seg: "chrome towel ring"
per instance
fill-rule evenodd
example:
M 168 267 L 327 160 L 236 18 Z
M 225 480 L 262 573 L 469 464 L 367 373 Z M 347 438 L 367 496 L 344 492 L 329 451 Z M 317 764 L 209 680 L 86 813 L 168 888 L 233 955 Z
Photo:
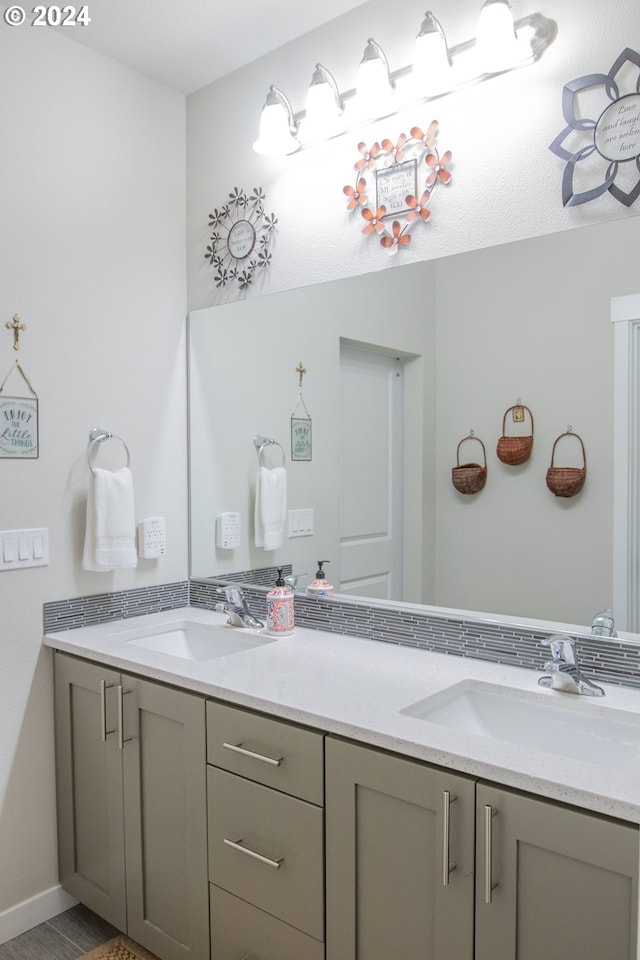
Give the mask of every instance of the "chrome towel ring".
M 131 459 L 129 450 L 124 440 L 120 437 L 105 429 L 96 427 L 91 430 L 89 436 L 89 444 L 87 452 L 87 459 L 89 468 L 94 474 L 94 467 L 92 461 L 92 455 L 95 449 L 104 441 L 110 439 L 116 439 L 122 444 L 126 452 L 127 459 L 126 468 L 130 467 Z
M 258 464 L 263 466 L 262 459 L 262 455 L 265 448 L 272 445 L 278 447 L 282 454 L 282 466 L 285 466 L 286 462 L 286 456 L 285 451 L 281 444 L 277 441 L 275 439 L 260 435 L 256 435 L 254 438 L 254 445 L 257 451 L 258 457 Z

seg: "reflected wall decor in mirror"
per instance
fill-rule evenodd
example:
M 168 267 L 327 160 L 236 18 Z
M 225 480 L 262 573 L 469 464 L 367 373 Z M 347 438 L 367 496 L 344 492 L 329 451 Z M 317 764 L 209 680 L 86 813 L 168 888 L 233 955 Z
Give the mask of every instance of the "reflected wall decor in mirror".
M 610 299 L 639 292 L 637 257 L 640 221 L 631 214 L 627 218 L 434 260 L 387 268 L 373 273 L 193 311 L 189 316 L 191 575 L 196 579 L 288 563 L 312 580 L 318 558 L 330 560 L 327 572 L 339 593 L 587 625 L 597 610 L 612 605 L 614 339 Z M 282 548 L 271 553 L 253 546 L 253 496 L 257 463 L 252 437 L 261 433 L 286 444 L 296 390 L 290 373 L 302 355 L 315 373 L 305 384 L 305 398 L 314 413 L 314 451 L 312 462 L 287 462 L 288 509 L 313 509 L 313 535 L 286 537 Z M 581 495 L 561 502 L 544 483 L 554 439 L 570 425 L 584 439 L 590 468 Z M 520 399 L 536 416 L 535 444 L 529 461 L 518 468 L 502 464 L 494 454 L 504 411 Z M 487 444 L 488 474 L 485 487 L 477 497 L 463 498 L 450 484 L 457 442 L 472 429 Z M 242 546 L 230 552 L 215 547 L 215 516 L 225 511 L 239 511 L 243 518 Z

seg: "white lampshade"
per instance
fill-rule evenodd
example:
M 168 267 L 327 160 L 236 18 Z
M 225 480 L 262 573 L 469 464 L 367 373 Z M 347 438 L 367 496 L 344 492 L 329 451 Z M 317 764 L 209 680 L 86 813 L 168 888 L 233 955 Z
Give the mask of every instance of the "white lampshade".
M 509 0 L 485 0 L 479 18 L 476 42 L 477 64 L 480 71 L 487 73 L 498 72 L 513 67 L 516 60 L 516 36 L 514 27 L 513 16 Z
M 340 117 L 342 113 L 342 106 L 336 82 L 332 74 L 318 62 L 315 69 L 308 89 L 304 129 L 306 139 L 318 139 L 334 135 L 340 128 Z
M 429 97 L 440 93 L 451 88 L 451 66 L 446 39 L 442 27 L 431 11 L 427 11 L 415 41 L 414 56 L 412 71 L 412 83 L 414 94 L 418 97 Z
M 373 39 L 369 37 L 358 71 L 356 89 L 356 101 L 358 111 L 363 118 L 383 115 L 390 106 L 393 87 L 387 60 L 381 48 Z
M 260 119 L 259 134 L 258 138 L 253 144 L 254 151 L 260 154 L 271 156 L 279 156 L 291 154 L 299 149 L 300 143 L 293 134 L 297 132 L 290 103 L 284 94 L 276 86 L 271 86 L 267 95 Z

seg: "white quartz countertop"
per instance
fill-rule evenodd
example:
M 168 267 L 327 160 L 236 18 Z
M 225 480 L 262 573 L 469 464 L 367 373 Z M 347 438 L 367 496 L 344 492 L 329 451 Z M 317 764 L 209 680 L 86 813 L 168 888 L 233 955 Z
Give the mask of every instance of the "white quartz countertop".
M 556 752 L 527 748 L 504 739 L 457 731 L 445 725 L 403 714 L 401 710 L 468 679 L 506 687 L 514 697 L 526 698 L 532 693 L 585 718 L 608 717 L 640 725 L 640 690 L 603 684 L 607 696 L 594 698 L 556 692 L 537 686 L 537 672 L 463 657 L 443 655 L 409 647 L 300 628 L 293 635 L 209 661 L 189 660 L 140 648 L 125 639 L 134 629 L 185 621 L 219 625 L 230 631 L 259 637 L 256 632 L 226 625 L 226 615 L 197 608 L 180 608 L 171 611 L 48 634 L 44 638 L 45 645 L 115 668 L 259 711 L 477 777 L 640 824 L 640 747 L 631 751 L 632 759 L 623 765 L 606 766 L 565 757 Z

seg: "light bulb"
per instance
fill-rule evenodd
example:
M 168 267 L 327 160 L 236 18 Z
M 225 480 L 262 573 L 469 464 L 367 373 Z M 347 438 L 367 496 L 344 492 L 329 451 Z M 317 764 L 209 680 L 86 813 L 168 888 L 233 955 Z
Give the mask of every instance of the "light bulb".
M 304 125 L 304 131 L 306 139 L 319 139 L 333 135 L 339 130 L 342 107 L 336 82 L 331 73 L 320 64 L 317 64 L 308 89 L 306 111 Z
M 512 12 L 509 0 L 485 0 L 480 13 L 476 43 L 477 64 L 480 71 L 487 73 L 491 73 L 509 69 L 514 65 L 516 58 L 516 38 Z
M 365 118 L 384 114 L 390 106 L 392 89 L 393 89 L 388 63 L 383 51 L 373 39 L 369 38 L 358 70 L 356 99 L 359 112 Z
M 253 144 L 254 151 L 263 155 L 276 156 L 287 155 L 296 151 L 300 145 L 293 133 L 296 129 L 290 103 L 284 94 L 276 87 L 272 85 L 269 90 L 261 113 L 258 139 Z
M 430 11 L 427 11 L 415 42 L 414 57 L 412 71 L 412 81 L 414 92 L 417 97 L 433 96 L 451 88 L 451 67 L 445 35 L 439 22 Z

